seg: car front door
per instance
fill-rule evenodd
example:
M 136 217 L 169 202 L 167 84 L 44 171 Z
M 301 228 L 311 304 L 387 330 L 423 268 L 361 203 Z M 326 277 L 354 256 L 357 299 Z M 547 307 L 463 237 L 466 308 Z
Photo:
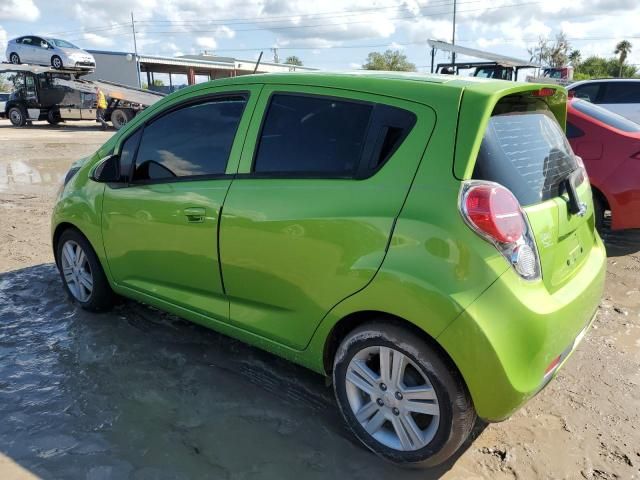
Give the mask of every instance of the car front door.
M 138 297 L 156 299 L 219 320 L 228 320 L 228 301 L 224 292 L 218 258 L 218 223 L 224 199 L 237 168 L 244 137 L 259 88 L 254 86 L 243 86 L 241 91 L 230 91 L 218 88 L 184 101 L 179 98 L 126 137 L 116 149 L 120 156 L 120 183 L 105 186 L 103 210 L 103 239 L 110 272 L 117 285 Z
M 435 112 L 425 106 L 392 98 L 316 87 L 267 85 L 263 90 L 249 131 L 238 174 L 227 194 L 220 228 L 220 251 L 225 288 L 230 300 L 230 323 L 294 349 L 304 348 L 324 315 L 341 300 L 365 287 L 382 263 L 395 219 L 400 210 L 435 123 Z

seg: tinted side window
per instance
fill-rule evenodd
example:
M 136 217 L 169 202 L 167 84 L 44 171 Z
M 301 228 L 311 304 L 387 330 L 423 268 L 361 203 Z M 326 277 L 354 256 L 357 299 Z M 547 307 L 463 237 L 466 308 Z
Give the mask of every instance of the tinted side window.
M 576 138 L 580 137 L 584 135 L 583 131 L 573 124 L 567 121 L 566 126 L 566 134 L 567 138 L 571 139 L 572 138 Z
M 224 174 L 233 142 L 246 102 L 245 98 L 239 96 L 220 99 L 185 107 L 162 116 L 145 127 L 136 158 L 133 181 L 158 180 L 183 177 Z
M 640 82 L 607 82 L 602 100 L 598 103 L 611 104 L 640 103 Z
M 354 175 L 360 162 L 373 106 L 368 104 L 317 96 L 308 96 L 289 94 L 277 94 L 272 96 L 264 121 L 254 161 L 254 171 L 258 173 L 281 173 L 324 174 L 344 176 Z
M 583 99 L 592 102 L 596 102 L 598 99 L 598 95 L 601 87 L 601 83 L 588 83 L 579 86 L 574 89 L 573 90 L 576 98 Z
M 124 182 L 128 182 L 134 157 L 139 144 L 143 129 L 141 128 L 128 138 L 123 144 L 120 153 L 120 166 L 119 171 L 120 181 Z

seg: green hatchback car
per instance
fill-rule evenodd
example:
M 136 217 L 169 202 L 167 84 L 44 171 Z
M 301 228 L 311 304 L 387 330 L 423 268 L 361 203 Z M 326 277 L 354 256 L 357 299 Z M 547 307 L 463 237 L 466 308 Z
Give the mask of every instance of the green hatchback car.
M 603 289 L 606 254 L 595 230 L 591 189 L 580 158 L 574 155 L 564 135 L 567 93 L 561 87 L 447 76 L 402 75 L 382 72 L 349 74 L 307 73 L 248 76 L 219 80 L 178 91 L 144 111 L 91 156 L 72 165 L 53 211 L 52 236 L 56 262 L 68 295 L 89 311 L 109 309 L 116 294 L 135 299 L 237 338 L 332 377 L 337 404 L 347 424 L 367 447 L 393 462 L 434 466 L 448 459 L 469 436 L 477 416 L 487 421 L 502 421 L 547 385 L 591 325 Z

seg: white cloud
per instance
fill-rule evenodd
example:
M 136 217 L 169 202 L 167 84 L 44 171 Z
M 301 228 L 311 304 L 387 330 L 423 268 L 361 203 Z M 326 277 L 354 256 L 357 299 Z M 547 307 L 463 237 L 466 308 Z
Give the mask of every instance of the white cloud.
M 101 47 L 110 47 L 114 45 L 114 39 L 104 36 L 98 35 L 94 33 L 84 33 L 83 38 L 90 46 Z
M 204 48 L 211 49 L 215 49 L 217 45 L 215 38 L 211 37 L 200 37 L 196 38 L 196 45 L 197 45 Z
M 40 10 L 35 4 L 33 0 L 0 0 L 0 20 L 21 21 L 26 21 L 31 22 L 37 20 L 40 16 Z
M 0 26 L 0 51 L 4 51 L 6 48 L 7 43 L 8 39 L 8 35 L 5 29 Z

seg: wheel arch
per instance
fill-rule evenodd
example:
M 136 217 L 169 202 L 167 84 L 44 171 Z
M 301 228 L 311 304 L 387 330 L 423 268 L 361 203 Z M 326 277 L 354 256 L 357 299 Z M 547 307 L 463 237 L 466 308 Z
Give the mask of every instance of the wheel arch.
M 324 343 L 323 358 L 324 373 L 331 376 L 333 368 L 333 359 L 342 340 L 351 332 L 362 325 L 373 321 L 386 323 L 398 326 L 411 332 L 427 343 L 432 349 L 438 353 L 441 358 L 463 378 L 460 371 L 451 357 L 445 349 L 440 345 L 436 339 L 412 322 L 396 315 L 381 311 L 371 310 L 364 310 L 350 313 L 335 323 L 331 329 Z
M 604 194 L 600 188 L 593 184 L 591 184 L 591 188 L 594 195 L 595 196 L 601 200 L 602 200 L 604 208 L 610 210 L 611 210 L 610 203 L 606 195 Z
M 59 265 L 58 261 L 59 261 L 57 253 L 58 247 L 57 249 L 58 242 L 60 238 L 64 231 L 69 230 L 74 230 L 85 238 L 98 257 L 98 260 L 100 260 L 100 255 L 98 255 L 98 251 L 90 240 L 87 235 L 83 233 L 81 229 L 72 223 L 64 221 L 60 223 L 55 227 L 52 238 L 52 243 L 55 265 Z

